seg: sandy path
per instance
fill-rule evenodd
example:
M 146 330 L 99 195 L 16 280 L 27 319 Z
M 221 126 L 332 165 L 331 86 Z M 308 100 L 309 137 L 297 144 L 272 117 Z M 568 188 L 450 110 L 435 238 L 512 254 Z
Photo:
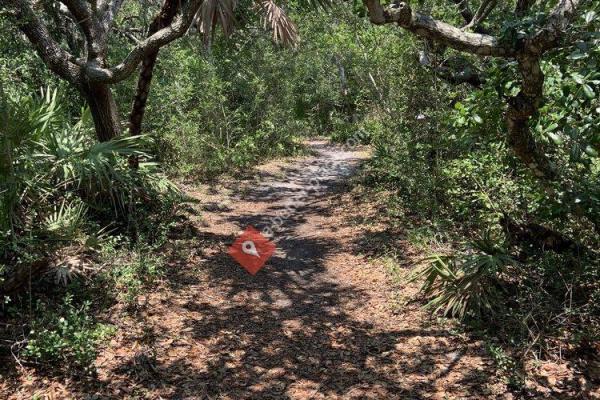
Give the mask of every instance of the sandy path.
M 119 333 L 97 359 L 99 377 L 87 383 L 62 381 L 60 390 L 77 397 L 97 393 L 98 398 L 233 399 L 349 399 L 494 398 L 493 372 L 480 343 L 475 343 L 432 322 L 416 304 L 397 306 L 398 288 L 394 288 L 383 266 L 368 259 L 362 246 L 371 235 L 354 221 L 368 215 L 369 211 L 348 199 L 346 180 L 368 154 L 361 151 L 345 151 L 315 140 L 311 144 L 317 155 L 305 159 L 271 163 L 259 168 L 254 178 L 190 192 L 198 201 L 192 210 L 192 223 L 174 239 L 170 259 L 170 271 L 163 284 L 152 293 L 139 299 L 135 316 L 124 318 L 116 309 L 113 323 L 119 325 Z M 278 251 L 255 277 L 248 274 L 227 255 L 227 247 L 248 224 L 260 229 L 272 227 Z M 296 202 L 290 213 L 290 201 Z

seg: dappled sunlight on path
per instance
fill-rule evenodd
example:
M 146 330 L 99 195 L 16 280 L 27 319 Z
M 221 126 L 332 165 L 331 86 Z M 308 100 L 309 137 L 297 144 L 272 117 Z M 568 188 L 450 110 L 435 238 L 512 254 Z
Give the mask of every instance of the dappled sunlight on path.
M 118 320 L 120 332 L 98 359 L 98 378 L 86 383 L 67 383 L 63 388 L 73 394 L 98 392 L 99 396 L 183 399 L 333 399 L 492 398 L 494 373 L 480 343 L 475 343 L 430 320 L 415 303 L 397 307 L 393 301 L 396 292 L 383 266 L 366 258 L 357 244 L 364 233 L 360 225 L 350 222 L 353 216 L 364 213 L 361 207 L 345 204 L 346 180 L 369 154 L 358 149 L 347 151 L 317 141 L 311 143 L 316 155 L 291 162 L 272 163 L 259 168 L 257 178 L 189 192 L 199 201 L 187 227 L 171 243 L 168 275 L 160 288 L 138 300 L 138 308 L 134 317 Z M 272 218 L 278 216 L 292 196 L 315 184 L 315 175 L 319 175 L 319 188 L 308 192 L 294 210 L 279 222 L 273 238 L 279 248 L 262 270 L 252 277 L 228 256 L 227 249 L 240 231 L 250 224 L 260 230 L 273 225 Z

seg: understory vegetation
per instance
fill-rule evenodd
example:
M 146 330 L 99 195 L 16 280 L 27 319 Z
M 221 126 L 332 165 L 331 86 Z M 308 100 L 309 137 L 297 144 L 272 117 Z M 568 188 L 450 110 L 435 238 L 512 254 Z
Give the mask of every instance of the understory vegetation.
M 365 184 L 374 190 L 372 196 L 386 196 L 385 205 L 395 229 L 404 231 L 432 255 L 423 260 L 423 268 L 411 278 L 422 283 L 422 295 L 433 313 L 458 318 L 486 335 L 493 343 L 505 346 L 516 360 L 570 357 L 590 357 L 600 336 L 600 315 L 597 303 L 600 293 L 599 279 L 600 166 L 595 145 L 600 131 L 598 35 L 579 34 L 578 39 L 554 52 L 540 64 L 545 76 L 543 105 L 530 126 L 536 141 L 550 159 L 560 178 L 553 180 L 538 179 L 517 159 L 507 143 L 504 98 L 517 95 L 520 77 L 513 62 L 490 62 L 485 82 L 475 90 L 467 85 L 449 85 L 419 66 L 414 56 L 412 64 L 395 63 L 397 98 L 390 96 L 370 110 L 363 123 L 368 124 L 374 155 L 364 174 Z M 597 31 L 598 21 L 594 12 L 579 16 L 576 25 Z
M 372 157 L 363 168 L 361 185 L 369 198 L 383 198 L 389 231 L 403 233 L 425 256 L 410 278 L 422 285 L 421 298 L 434 315 L 455 318 L 489 343 L 489 352 L 510 375 L 511 386 L 521 388 L 527 359 L 595 358 L 600 338 L 600 100 L 600 2 L 583 1 L 562 40 L 539 60 L 543 78 L 543 98 L 524 123 L 545 161 L 526 159 L 508 135 L 507 117 L 522 89 L 523 71 L 515 59 L 481 57 L 459 51 L 391 25 L 373 27 L 362 4 L 338 3 L 319 11 L 292 0 L 285 9 L 299 30 L 296 43 L 275 42 L 251 4 L 242 1 L 233 10 L 238 25 L 206 34 L 198 26 L 159 51 L 140 134 L 99 138 L 97 118 L 81 88 L 51 72 L 14 21 L 14 12 L 0 7 L 0 313 L 6 322 L 0 356 L 45 367 L 59 362 L 89 374 L 99 345 L 115 332 L 110 323 L 95 317 L 115 302 L 134 308 L 137 296 L 164 276 L 165 262 L 159 256 L 185 199 L 179 183 L 194 184 L 217 179 L 224 174 L 245 174 L 254 165 L 271 158 L 305 154 L 304 139 L 322 135 L 338 143 L 359 141 L 371 147 Z M 151 2 L 150 8 L 132 1 L 116 18 L 117 34 L 110 38 L 106 59 L 114 66 L 149 33 L 148 25 L 163 3 Z M 541 26 L 553 4 L 534 4 L 523 16 L 506 17 L 494 12 L 480 28 L 500 27 L 502 43 L 518 40 Z M 109 84 L 122 122 L 137 101 L 132 96 L 135 74 Z M 460 12 L 453 2 L 425 1 L 420 7 L 459 26 Z M 81 37 L 71 44 L 63 32 L 73 21 L 51 26 L 64 48 L 81 46 Z M 448 79 L 449 68 L 459 67 L 464 79 Z M 505 11 L 515 6 L 510 2 L 498 7 Z M 292 35 L 286 27 L 279 35 Z M 482 75 L 473 83 L 472 74 Z

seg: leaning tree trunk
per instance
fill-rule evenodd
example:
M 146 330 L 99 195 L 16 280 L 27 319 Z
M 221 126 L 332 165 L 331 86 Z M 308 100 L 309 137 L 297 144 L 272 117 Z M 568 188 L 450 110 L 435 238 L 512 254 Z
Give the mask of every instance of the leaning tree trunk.
M 107 141 L 121 135 L 122 130 L 120 125 L 118 109 L 109 85 L 104 83 L 86 83 L 79 88 L 89 106 L 94 123 L 97 137 L 100 142 Z
M 550 180 L 556 179 L 556 174 L 546 154 L 536 141 L 529 127 L 531 117 L 538 111 L 543 98 L 544 75 L 541 69 L 539 57 L 525 52 L 516 56 L 522 78 L 522 88 L 517 96 L 508 100 L 509 105 L 506 116 L 508 131 L 508 144 L 520 160 L 539 178 Z
M 132 135 L 139 135 L 141 132 L 142 122 L 144 115 L 148 97 L 154 69 L 159 51 L 158 50 L 145 56 L 143 60 L 132 109 L 129 116 L 129 133 Z M 148 36 L 152 35 L 164 27 L 170 25 L 174 18 L 179 7 L 180 0 L 165 0 L 161 9 L 152 22 L 149 27 Z

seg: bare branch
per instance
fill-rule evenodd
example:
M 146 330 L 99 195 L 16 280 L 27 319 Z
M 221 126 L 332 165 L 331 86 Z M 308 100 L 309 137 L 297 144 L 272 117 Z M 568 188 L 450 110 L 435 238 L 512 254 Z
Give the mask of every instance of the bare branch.
M 81 75 L 81 69 L 75 62 L 75 57 L 59 46 L 51 36 L 47 27 L 41 19 L 35 13 L 31 7 L 31 3 L 26 0 L 6 0 L 6 3 L 13 9 L 17 27 L 25 34 L 34 47 L 38 54 L 52 71 L 64 79 L 72 83 L 77 84 Z
M 454 3 L 458 8 L 459 12 L 463 18 L 466 24 L 473 20 L 474 15 L 469 6 L 468 0 L 452 0 Z
M 412 32 L 419 36 L 433 40 L 460 51 L 464 51 L 473 54 L 483 56 L 510 57 L 515 55 L 515 50 L 501 45 L 496 37 L 485 34 L 466 32 L 456 27 L 428 16 L 412 11 L 409 5 L 405 3 L 399 3 L 393 4 L 384 9 L 378 0 L 363 0 L 369 11 L 369 16 L 372 23 L 377 24 L 396 23 L 403 28 Z
M 497 3 L 497 0 L 485 0 L 481 2 L 481 3 L 475 14 L 469 23 L 463 27 L 463 30 L 467 30 L 473 27 L 477 27 L 488 17 L 491 12 L 495 7 Z
M 115 31 L 117 34 L 129 40 L 132 44 L 137 45 L 138 45 L 142 42 L 135 35 L 136 31 L 131 29 L 124 29 L 116 28 Z
M 90 80 L 96 82 L 113 83 L 121 81 L 127 78 L 135 69 L 140 62 L 144 57 L 185 34 L 191 24 L 198 9 L 202 3 L 202 0 L 191 0 L 184 8 L 179 16 L 176 17 L 172 23 L 144 40 L 132 50 L 122 62 L 114 67 L 110 68 L 104 68 L 96 62 L 87 62 L 84 67 L 87 75 Z

